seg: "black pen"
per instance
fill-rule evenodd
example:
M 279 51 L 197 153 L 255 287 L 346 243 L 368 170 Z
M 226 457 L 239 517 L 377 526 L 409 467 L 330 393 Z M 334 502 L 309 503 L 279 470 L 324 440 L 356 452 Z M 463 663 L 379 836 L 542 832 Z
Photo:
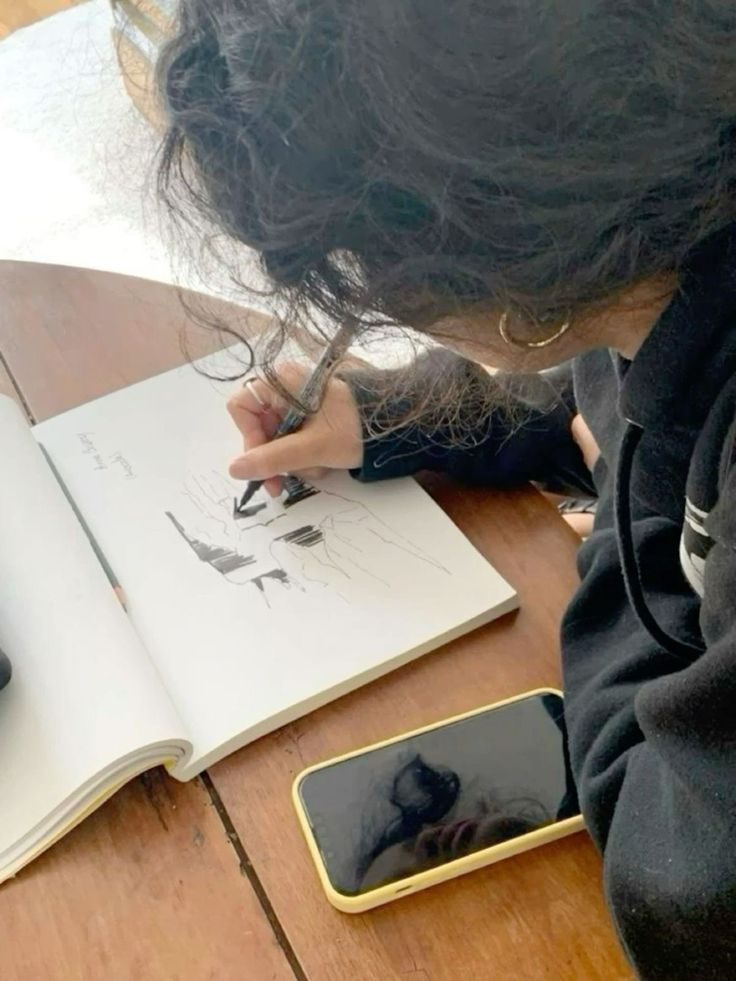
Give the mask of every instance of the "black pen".
M 324 351 L 298 396 L 300 403 L 307 408 L 305 412 L 295 407 L 290 407 L 274 432 L 274 439 L 293 433 L 302 425 L 308 413 L 315 410 L 318 406 L 332 369 L 348 348 L 353 335 L 353 328 L 344 324 L 338 330 Z M 240 500 L 235 499 L 234 514 L 239 514 L 263 484 L 264 480 L 250 480 Z

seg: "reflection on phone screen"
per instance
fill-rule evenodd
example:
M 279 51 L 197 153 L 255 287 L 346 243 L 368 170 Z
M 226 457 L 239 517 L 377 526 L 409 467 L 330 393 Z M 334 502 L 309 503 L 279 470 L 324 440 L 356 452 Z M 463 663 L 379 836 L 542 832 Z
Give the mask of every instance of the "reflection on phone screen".
M 376 749 L 309 773 L 300 784 L 300 794 L 332 884 L 341 894 L 356 895 L 508 840 L 579 813 L 567 756 L 562 698 L 552 693 L 532 696 Z

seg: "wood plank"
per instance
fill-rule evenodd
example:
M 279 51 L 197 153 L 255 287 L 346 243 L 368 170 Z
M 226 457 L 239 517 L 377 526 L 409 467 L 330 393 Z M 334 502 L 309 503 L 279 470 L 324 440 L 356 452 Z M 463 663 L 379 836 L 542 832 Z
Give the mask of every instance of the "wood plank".
M 242 981 L 245 963 L 253 981 L 288 981 L 295 976 L 257 897 L 241 869 L 240 861 L 207 792 L 199 781 L 182 785 L 157 770 L 128 785 L 69 835 L 0 890 L 0 947 L 4 952 L 2 978 L 73 978 L 77 981 L 97 981 L 101 976 L 149 981 L 210 981 Z M 147 361 L 141 332 L 159 329 L 170 358 L 181 361 L 179 338 L 181 307 L 170 289 L 164 290 L 168 303 L 161 302 L 161 288 L 142 286 L 140 303 L 134 300 L 130 285 L 117 276 L 91 283 L 84 274 L 55 268 L 0 262 L 0 344 L 23 353 L 17 360 L 29 382 L 29 397 L 35 415 L 56 411 L 135 378 L 148 363 L 153 371 L 169 365 L 163 352 Z M 0 389 L 14 391 L 8 372 L 0 372 Z M 133 309 L 129 325 L 120 310 Z
M 577 540 L 548 503 L 532 490 L 511 493 L 459 490 L 436 478 L 428 483 L 435 495 L 473 541 L 520 590 L 521 610 L 254 744 L 215 767 L 210 775 L 285 931 L 311 981 L 389 981 L 400 978 L 439 981 L 485 981 L 488 977 L 611 980 L 630 977 L 607 920 L 600 889 L 600 864 L 588 839 L 581 834 L 357 918 L 333 912 L 322 896 L 290 807 L 289 783 L 302 766 L 371 741 L 540 685 L 559 684 L 557 624 L 575 581 L 574 556 Z M 176 302 L 166 287 L 102 274 L 10 264 L 0 265 L 0 291 L 15 296 L 13 317 L 0 310 L 0 347 L 34 410 L 42 417 L 179 361 Z
M 293 981 L 294 976 L 246 879 L 241 876 L 236 857 L 206 791 L 199 782 L 183 785 L 156 771 L 129 785 L 67 837 L 0 890 L 0 946 L 3 951 L 2 977 L 9 981 L 39 979 L 98 981 L 102 978 L 150 981 L 244 981 L 243 964 L 253 965 L 253 981 Z
M 234 340 L 217 334 L 205 321 L 221 316 L 231 328 L 251 337 L 269 322 L 263 314 L 211 300 L 198 301 L 186 292 L 183 297 L 194 306 L 202 325 L 191 320 L 175 290 L 169 285 L 114 274 L 59 266 L 0 260 L 0 333 L 3 356 L 26 397 L 37 421 L 184 362 L 186 354 L 198 358 Z
M 0 38 L 16 29 L 27 25 L 52 14 L 76 5 L 85 0 L 0 0 Z

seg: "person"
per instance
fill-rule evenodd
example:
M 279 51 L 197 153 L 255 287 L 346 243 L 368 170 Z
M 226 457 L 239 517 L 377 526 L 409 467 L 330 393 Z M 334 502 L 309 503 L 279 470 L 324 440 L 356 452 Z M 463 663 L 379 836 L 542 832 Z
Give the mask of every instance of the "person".
M 256 250 L 282 313 L 283 331 L 350 322 L 366 337 L 393 323 L 439 343 L 406 369 L 348 373 L 331 380 L 321 407 L 296 434 L 270 442 L 276 420 L 296 387 L 300 368 L 268 365 L 228 405 L 246 445 L 230 469 L 236 478 L 264 478 L 275 494 L 281 473 L 345 467 L 365 481 L 434 468 L 475 484 L 511 485 L 530 480 L 598 499 L 594 530 L 579 550 L 580 585 L 562 622 L 562 659 L 571 760 L 587 826 L 603 857 L 605 895 L 622 945 L 640 978 L 691 981 L 736 978 L 736 67 L 736 5 L 722 1 L 536 0 L 183 0 L 180 22 L 158 68 L 169 123 L 162 154 L 161 188 L 173 208 L 200 215 L 232 243 Z

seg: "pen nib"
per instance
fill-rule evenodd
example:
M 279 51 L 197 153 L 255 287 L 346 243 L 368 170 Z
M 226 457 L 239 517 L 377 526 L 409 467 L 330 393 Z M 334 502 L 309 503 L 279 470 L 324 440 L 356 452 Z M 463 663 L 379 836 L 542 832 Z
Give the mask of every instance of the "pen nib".
M 239 500 L 235 497 L 234 504 L 233 516 L 236 517 L 242 514 L 243 510 L 262 485 L 262 482 L 258 481 L 250 481 L 245 491 Z

